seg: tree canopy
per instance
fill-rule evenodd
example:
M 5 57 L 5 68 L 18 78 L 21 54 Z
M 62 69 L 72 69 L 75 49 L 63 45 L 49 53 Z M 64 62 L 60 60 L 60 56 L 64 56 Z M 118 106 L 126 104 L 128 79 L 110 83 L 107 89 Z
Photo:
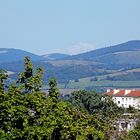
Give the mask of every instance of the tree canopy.
M 0 140 L 110 140 L 114 138 L 115 129 L 113 125 L 114 121 L 120 116 L 123 111 L 122 108 L 117 107 L 117 105 L 109 98 L 104 98 L 104 96 L 93 91 L 87 91 L 83 90 L 74 92 L 69 96 L 68 100 L 64 100 L 64 98 L 60 98 L 60 93 L 57 87 L 57 83 L 55 78 L 51 78 L 49 81 L 49 87 L 48 94 L 46 94 L 41 90 L 42 86 L 42 81 L 43 71 L 42 67 L 37 67 L 34 71 L 34 67 L 29 57 L 25 57 L 24 62 L 24 71 L 19 73 L 17 81 L 11 83 L 7 86 L 5 85 L 5 81 L 8 77 L 5 70 L 0 70 Z M 138 121 L 136 126 L 134 130 L 129 133 L 130 137 L 126 137 L 121 140 L 139 139 L 140 130 Z
M 4 81 L 7 77 L 4 72 L 0 74 L 0 115 L 0 140 L 4 140 L 8 139 L 13 140 L 45 140 L 86 140 L 99 140 L 104 138 L 104 133 L 97 119 L 92 117 L 87 112 L 80 110 L 72 105 L 68 102 L 62 101 L 59 97 L 59 92 L 56 86 L 57 86 L 56 80 L 54 78 L 50 80 L 49 85 L 50 87 L 48 96 L 41 91 L 42 81 L 42 77 L 43 71 L 41 67 L 38 67 L 34 72 L 32 63 L 29 57 L 25 57 L 25 70 L 19 74 L 19 78 L 18 78 L 17 82 L 10 84 L 7 90 L 4 90 Z

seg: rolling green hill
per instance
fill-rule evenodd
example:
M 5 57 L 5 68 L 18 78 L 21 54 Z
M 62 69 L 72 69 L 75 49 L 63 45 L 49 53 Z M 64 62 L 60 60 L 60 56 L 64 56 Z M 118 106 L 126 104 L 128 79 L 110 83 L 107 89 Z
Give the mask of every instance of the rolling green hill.
M 8 53 L 7 50 L 1 49 L 0 52 L 0 69 L 4 69 L 8 71 L 11 71 L 15 73 L 12 77 L 13 78 L 17 76 L 18 72 L 22 71 L 23 69 L 23 61 L 20 60 L 22 60 L 24 56 L 30 56 L 35 66 L 39 66 L 37 65 L 43 66 L 44 70 L 44 81 L 49 78 L 51 77 L 55 77 L 58 79 L 59 83 L 63 83 L 67 88 L 67 84 L 71 82 L 72 81 L 77 81 L 81 82 L 81 80 L 88 79 L 90 82 L 95 81 L 109 80 L 110 81 L 135 81 L 140 80 L 140 46 L 140 41 L 136 40 L 137 41 L 131 41 L 117 45 L 100 49 L 95 50 L 85 53 L 71 56 L 63 54 L 62 55 L 60 54 L 50 55 L 51 57 L 49 59 L 42 56 L 35 55 L 30 53 L 19 50 L 9 49 Z

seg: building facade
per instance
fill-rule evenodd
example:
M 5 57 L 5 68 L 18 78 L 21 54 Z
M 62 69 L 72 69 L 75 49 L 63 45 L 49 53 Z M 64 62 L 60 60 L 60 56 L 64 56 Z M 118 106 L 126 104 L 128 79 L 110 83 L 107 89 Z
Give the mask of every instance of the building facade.
M 130 89 L 131 90 L 125 89 L 108 89 L 106 93 L 105 94 L 112 97 L 112 98 L 114 102 L 115 103 L 120 107 L 129 108 L 130 106 L 136 108 L 136 109 L 140 109 L 140 90 L 136 90 L 132 89 L 134 90 Z

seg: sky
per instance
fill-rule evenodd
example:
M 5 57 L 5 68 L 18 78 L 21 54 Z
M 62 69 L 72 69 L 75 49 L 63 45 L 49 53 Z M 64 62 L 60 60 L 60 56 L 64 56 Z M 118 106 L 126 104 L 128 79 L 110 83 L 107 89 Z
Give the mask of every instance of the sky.
M 122 43 L 127 41 L 134 40 L 140 40 L 140 0 L 0 0 L 0 48 L 13 48 L 25 50 L 39 55 L 57 52 L 61 53 L 74 54 L 80 53 L 100 48 Z

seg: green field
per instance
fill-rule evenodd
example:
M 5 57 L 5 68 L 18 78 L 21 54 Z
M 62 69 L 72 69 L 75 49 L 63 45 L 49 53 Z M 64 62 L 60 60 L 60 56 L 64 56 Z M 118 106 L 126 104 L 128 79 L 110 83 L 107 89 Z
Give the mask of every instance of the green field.
M 140 86 L 140 80 L 134 81 L 115 81 L 104 80 L 100 81 L 92 81 L 94 82 L 87 81 L 73 82 L 69 82 L 67 86 L 67 88 L 77 88 L 84 89 L 86 87 L 112 87 L 116 88 L 114 87 L 123 88 L 139 88 Z
M 85 80 L 85 81 L 74 82 L 74 81 L 69 82 L 67 85 L 63 84 L 58 84 L 58 89 L 61 89 L 64 93 L 71 92 L 71 90 L 73 91 L 75 90 L 84 89 L 88 87 L 92 87 L 90 88 L 93 89 L 99 88 L 97 89 L 104 88 L 140 88 L 140 80 L 134 81 L 111 81 L 107 80 L 97 81 L 90 82 L 89 80 Z M 47 86 L 43 86 L 44 91 L 45 90 L 50 88 Z M 64 91 L 64 89 L 67 90 L 69 91 Z

